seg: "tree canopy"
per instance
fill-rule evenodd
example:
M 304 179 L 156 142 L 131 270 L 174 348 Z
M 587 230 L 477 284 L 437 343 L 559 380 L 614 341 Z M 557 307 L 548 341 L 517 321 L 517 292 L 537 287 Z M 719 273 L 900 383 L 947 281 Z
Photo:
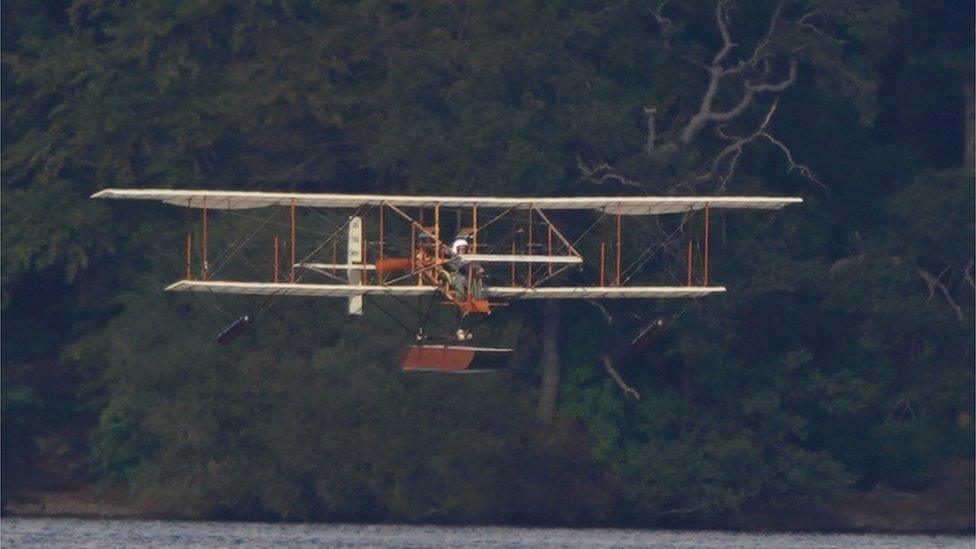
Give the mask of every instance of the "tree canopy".
M 701 520 L 752 506 L 818 502 L 881 482 L 921 487 L 946 458 L 974 456 L 974 203 L 972 145 L 973 6 L 912 0 L 656 1 L 260 1 L 121 2 L 82 0 L 41 3 L 10 0 L 2 6 L 2 391 L 4 475 L 30 469 L 38 433 L 72 426 L 85 432 L 93 476 L 126 483 L 157 512 L 198 517 L 657 524 Z M 178 274 L 182 215 L 169 207 L 118 207 L 86 198 L 105 186 L 452 194 L 797 194 L 806 202 L 788 214 L 721 217 L 714 262 L 729 294 L 694 302 L 617 304 L 602 312 L 587 303 L 561 304 L 556 419 L 536 418 L 545 308 L 516 305 L 495 320 L 520 349 L 509 373 L 475 379 L 399 375 L 392 359 L 404 336 L 381 314 L 352 323 L 331 302 L 282 302 L 232 348 L 216 348 L 211 338 L 247 300 L 216 303 L 157 292 Z M 640 352 L 611 356 L 610 342 L 655 318 L 667 319 L 667 330 Z

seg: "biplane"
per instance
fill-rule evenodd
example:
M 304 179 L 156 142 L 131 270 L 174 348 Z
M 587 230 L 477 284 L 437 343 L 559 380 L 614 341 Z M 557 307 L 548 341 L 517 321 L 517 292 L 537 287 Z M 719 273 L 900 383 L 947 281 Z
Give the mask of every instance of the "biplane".
M 348 314 L 363 315 L 366 296 L 438 301 L 457 311 L 457 327 L 436 344 L 421 322 L 401 358 L 403 370 L 466 373 L 489 370 L 503 364 L 512 349 L 469 345 L 472 334 L 464 324 L 468 318 L 487 315 L 514 300 L 698 298 L 724 292 L 726 287 L 712 285 L 709 276 L 710 215 L 713 210 L 774 210 L 802 202 L 801 198 L 750 196 L 564 197 L 500 197 L 414 196 L 203 190 L 109 189 L 96 192 L 91 198 L 155 201 L 185 208 L 189 225 L 184 244 L 182 278 L 164 288 L 168 291 L 277 297 L 294 296 L 346 299 Z M 653 255 L 648 249 L 625 251 L 624 227 L 633 218 L 647 216 L 677 217 L 680 231 L 695 217 L 700 227 L 681 250 L 686 266 L 683 281 L 657 284 L 628 284 Z M 237 235 L 216 258 L 211 256 L 215 212 L 232 213 L 257 209 L 278 211 L 277 234 L 259 239 Z M 248 276 L 227 270 L 224 264 L 244 246 L 257 247 L 268 260 L 268 268 Z M 241 317 L 216 338 L 221 345 L 230 343 L 251 324 L 254 314 Z M 306 237 L 302 226 L 318 218 L 311 211 L 330 222 L 332 231 L 315 231 Z M 625 254 L 633 262 L 625 268 Z

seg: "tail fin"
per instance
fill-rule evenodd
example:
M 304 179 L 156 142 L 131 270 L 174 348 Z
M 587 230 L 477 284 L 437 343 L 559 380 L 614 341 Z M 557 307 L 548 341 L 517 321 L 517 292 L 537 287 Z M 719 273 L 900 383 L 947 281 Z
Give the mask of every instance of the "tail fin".
M 355 216 L 350 218 L 348 226 L 347 255 L 347 261 L 349 265 L 358 264 L 362 264 L 364 259 L 363 255 L 363 232 L 362 217 Z M 363 315 L 363 295 L 348 297 L 348 312 L 352 315 Z M 348 269 L 347 276 L 350 285 L 362 285 L 365 271 L 361 269 Z

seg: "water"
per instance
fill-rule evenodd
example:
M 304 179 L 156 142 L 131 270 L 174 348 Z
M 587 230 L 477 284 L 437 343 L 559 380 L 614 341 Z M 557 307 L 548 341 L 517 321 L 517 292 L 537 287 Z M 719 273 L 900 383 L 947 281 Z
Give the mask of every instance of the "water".
M 582 548 L 603 547 L 626 548 L 705 548 L 730 547 L 769 548 L 778 547 L 833 548 L 861 547 L 876 548 L 955 547 L 971 549 L 975 544 L 972 537 L 809 534 L 770 534 L 693 531 L 487 527 L 459 527 L 384 525 L 231 523 L 209 522 L 177 522 L 134 520 L 101 520 L 4 518 L 0 523 L 0 541 L 4 548 L 23 547 L 105 547 L 109 546 L 194 547 L 225 547 L 233 545 L 256 547 L 385 547 L 412 548 L 443 547 Z

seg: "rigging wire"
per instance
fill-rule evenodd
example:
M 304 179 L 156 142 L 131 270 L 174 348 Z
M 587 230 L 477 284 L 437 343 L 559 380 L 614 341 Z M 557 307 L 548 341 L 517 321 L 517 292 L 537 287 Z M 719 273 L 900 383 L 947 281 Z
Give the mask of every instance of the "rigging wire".
M 244 214 L 232 209 L 224 210 L 225 214 L 255 221 L 261 221 L 262 217 Z M 306 227 L 296 227 L 296 232 L 319 235 L 328 237 L 331 233 L 322 232 Z M 289 223 L 281 222 L 277 222 L 270 224 L 283 229 L 289 229 L 290 231 L 291 226 Z M 310 210 L 315 208 L 309 207 Z M 276 214 L 273 212 L 272 216 Z
M 234 257 L 247 243 L 251 241 L 258 232 L 275 216 L 275 212 L 273 212 L 250 233 L 245 240 L 235 247 L 228 255 L 227 251 L 233 247 L 233 243 L 225 252 L 218 256 L 218 259 L 224 255 L 227 255 L 220 264 L 216 266 L 210 274 L 214 275 Z M 235 240 L 235 242 L 240 239 L 239 238 Z M 216 263 L 216 258 L 213 263 Z
M 637 275 L 641 268 L 645 265 L 662 249 L 671 242 L 678 233 L 683 231 L 687 220 L 690 219 L 690 215 L 686 214 L 680 225 L 658 244 L 650 246 L 644 250 L 641 255 L 631 266 L 624 270 L 624 275 L 627 275 L 623 282 L 624 285 L 635 276 Z
M 766 231 L 779 216 L 782 210 L 774 210 L 774 213 L 770 216 L 769 220 L 762 225 L 760 227 L 753 236 L 748 239 L 736 252 L 729 261 L 725 262 L 722 267 L 722 270 L 718 270 L 716 274 L 727 271 L 732 264 L 740 258 L 745 251 L 747 247 L 752 245 L 758 238 L 762 234 Z
M 606 212 L 601 211 L 600 215 L 573 241 L 571 245 L 575 248 L 580 241 L 606 216 Z M 520 292 L 510 297 L 507 298 L 502 302 L 507 303 L 522 296 L 531 291 L 531 288 L 525 288 L 523 292 Z M 556 275 L 569 269 L 568 265 L 559 268 L 551 275 L 540 279 L 540 283 L 556 276 Z M 579 271 L 586 281 L 592 283 L 592 281 L 586 276 L 585 271 Z M 546 268 L 546 265 L 541 265 L 537 268 L 541 273 L 541 270 Z
M 640 270 L 649 261 L 681 231 L 685 228 L 690 216 L 687 212 L 680 225 L 666 237 L 663 242 L 646 247 L 625 271 L 625 283 L 631 280 Z M 219 271 L 275 217 L 274 213 L 262 219 L 254 216 L 243 215 L 237 212 L 229 212 L 241 218 L 261 220 L 261 224 L 242 241 L 239 237 L 232 242 L 230 247 L 215 258 L 219 263 L 213 272 Z M 327 245 L 335 241 L 350 224 L 352 216 L 344 224 L 340 224 L 316 208 L 309 208 L 317 215 L 337 229 L 330 233 L 303 228 L 302 232 L 327 236 L 323 241 L 303 258 L 302 262 L 307 261 Z M 388 294 L 409 309 L 419 312 L 423 330 L 431 320 L 431 313 L 434 303 L 432 298 L 425 310 L 406 301 L 400 296 Z M 493 251 L 522 232 L 519 228 L 518 220 L 513 220 L 512 228 L 501 238 L 486 246 L 489 252 Z M 776 218 L 775 215 L 740 248 L 726 266 L 733 264 L 741 255 Z M 593 230 L 607 214 L 602 211 L 599 216 L 571 243 L 575 246 Z M 270 293 L 252 316 L 256 316 L 270 306 L 283 292 Z M 408 332 L 412 332 L 401 320 L 383 306 L 374 303 L 380 310 Z M 566 271 L 570 267 L 564 266 L 557 269 L 548 276 L 540 276 L 537 283 L 542 283 Z M 478 228 L 482 230 L 496 222 L 514 208 L 509 208 Z M 382 242 L 386 250 L 397 250 L 401 247 L 391 241 Z M 533 269 L 533 275 L 538 275 L 549 266 L 542 264 Z M 357 211 L 355 215 L 364 216 L 376 208 L 374 204 L 364 211 Z M 234 315 L 216 303 L 216 308 L 229 317 Z M 378 243 L 367 240 L 366 246 L 374 249 L 378 248 Z M 687 306 L 672 318 L 673 323 L 687 310 Z M 296 282 L 307 276 L 309 272 L 303 272 L 296 278 Z M 590 276 L 581 269 L 581 275 L 591 283 Z M 270 223 L 276 226 L 291 226 L 283 223 Z M 194 296 L 201 305 L 205 305 L 199 296 Z M 517 295 L 503 300 L 510 301 L 516 299 Z M 408 273 L 405 277 L 416 276 L 416 273 Z M 461 213 L 462 209 L 447 209 Z M 402 280 L 403 276 L 392 281 Z M 340 279 L 332 274 L 332 278 Z
M 274 302 L 277 297 L 283 295 L 282 290 L 270 293 L 250 316 L 253 320 L 269 306 Z M 315 253 L 327 244 L 331 242 L 341 231 L 341 229 L 331 234 L 325 241 L 304 258 L 302 259 L 301 263 L 303 263 Z M 296 277 L 296 283 L 301 280 L 301 278 L 307 273 L 302 273 Z M 211 288 L 206 288 L 211 295 L 216 293 Z M 318 233 L 322 235 L 327 233 Z M 244 216 L 248 217 L 252 216 Z
M 397 317 L 391 313 L 374 300 L 371 302 L 371 306 L 374 306 L 395 322 L 402 328 L 410 335 L 414 335 L 415 333 L 412 329 L 405 324 Z

